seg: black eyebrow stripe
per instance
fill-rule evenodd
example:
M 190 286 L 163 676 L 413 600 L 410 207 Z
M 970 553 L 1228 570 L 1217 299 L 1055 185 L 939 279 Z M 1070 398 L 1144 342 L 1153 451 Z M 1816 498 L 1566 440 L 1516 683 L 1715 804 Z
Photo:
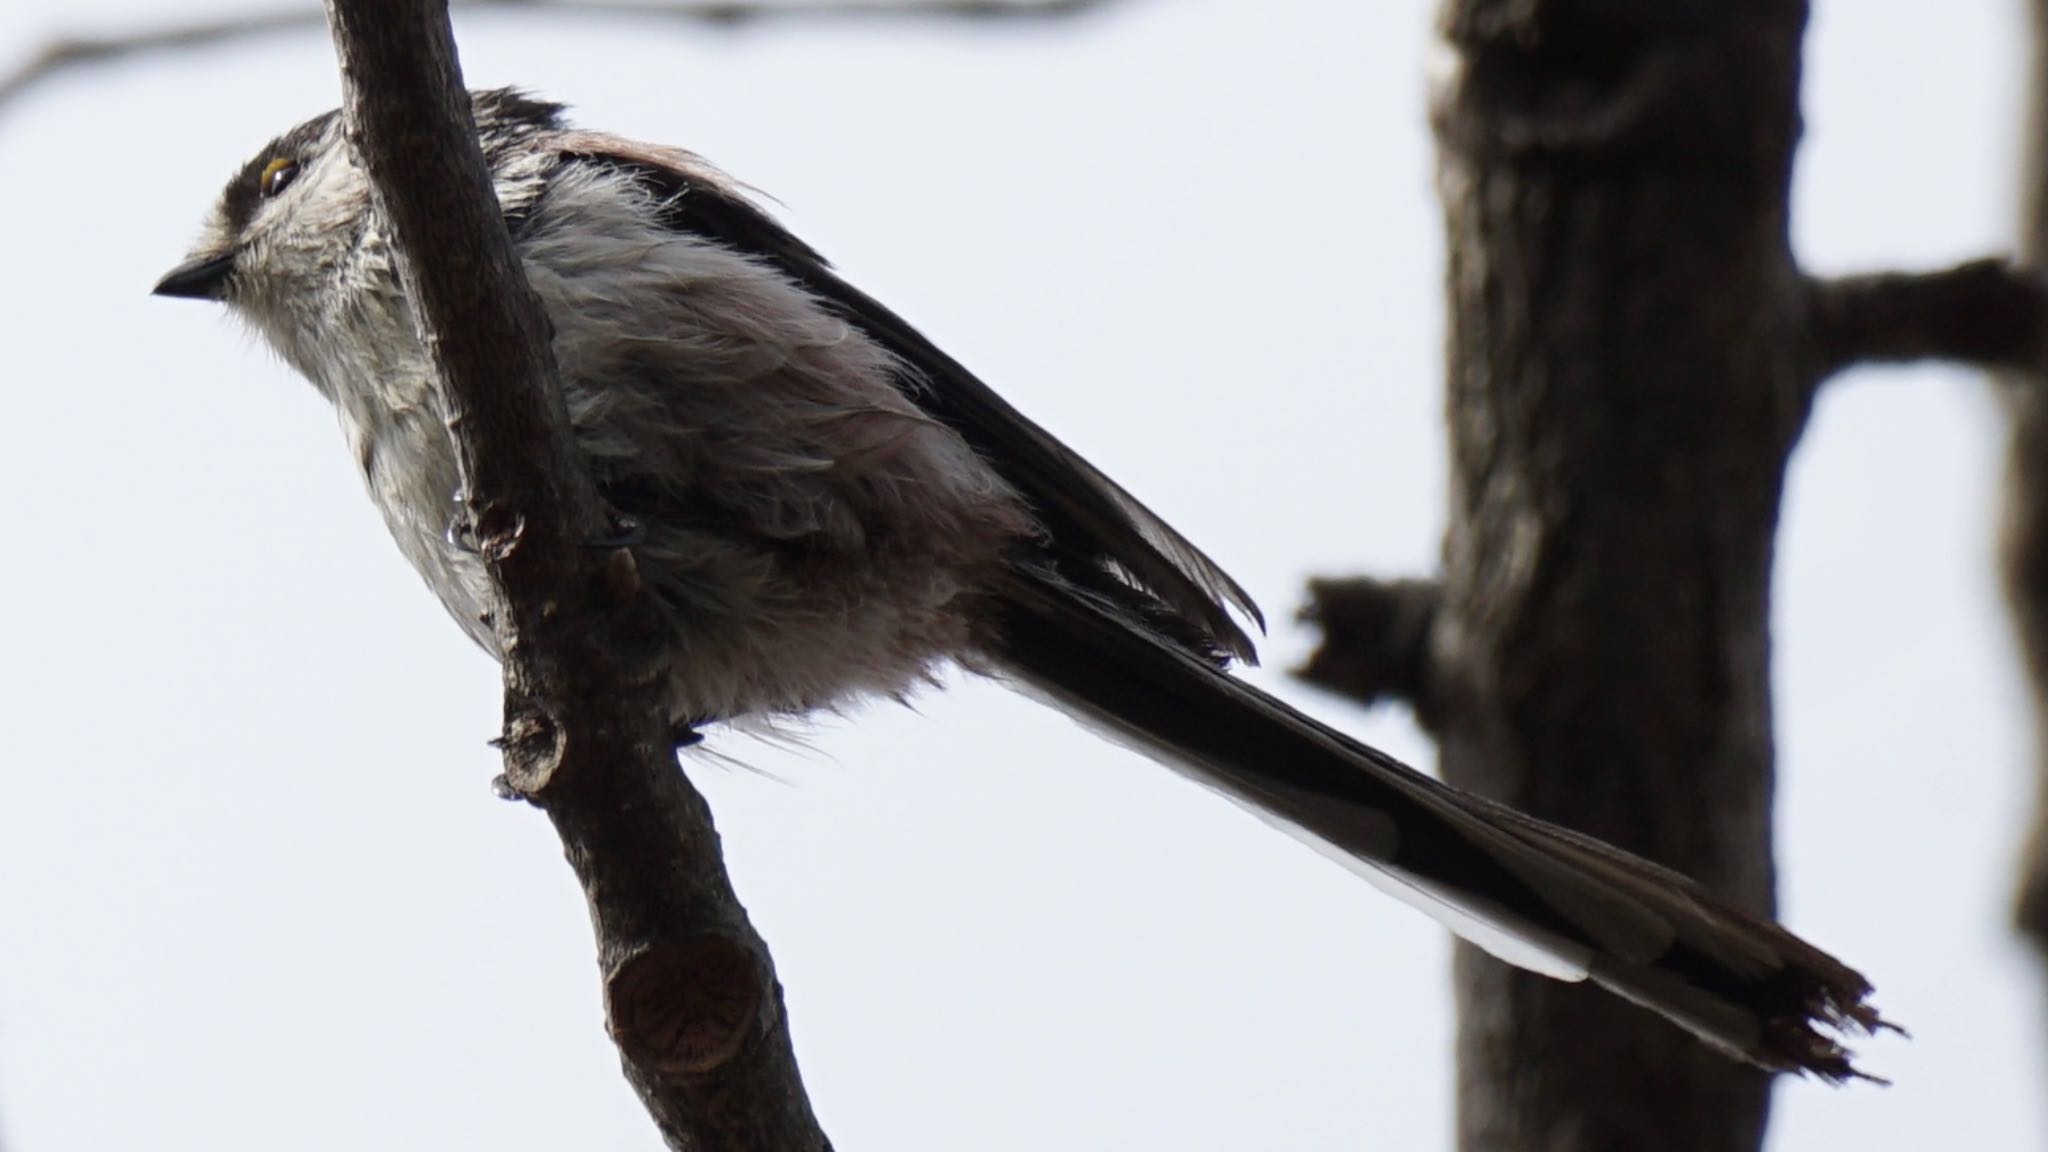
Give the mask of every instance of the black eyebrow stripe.
M 325 134 L 339 111 L 331 111 L 307 121 L 269 143 L 240 169 L 223 190 L 221 204 L 230 236 L 239 236 L 253 219 L 261 199 L 260 183 L 263 172 L 272 161 L 281 158 L 299 161 L 311 145 Z

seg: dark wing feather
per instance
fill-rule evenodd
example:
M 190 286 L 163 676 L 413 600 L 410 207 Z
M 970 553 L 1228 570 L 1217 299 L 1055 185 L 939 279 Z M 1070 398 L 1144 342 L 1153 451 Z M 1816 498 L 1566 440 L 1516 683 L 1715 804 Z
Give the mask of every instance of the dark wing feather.
M 901 384 L 920 406 L 956 431 L 1028 501 L 1047 531 L 1046 551 L 1068 579 L 1128 606 L 1172 638 L 1214 662 L 1256 659 L 1252 640 L 1230 615 L 1233 608 L 1263 628 L 1263 617 L 1245 590 L 1202 552 L 1108 477 L 1012 407 L 980 380 L 886 307 L 840 278 L 825 259 L 758 208 L 734 182 L 694 154 L 599 133 L 572 131 L 559 135 L 563 154 L 606 162 L 631 172 L 665 202 L 673 226 L 717 241 L 771 264 L 890 351 L 916 375 Z

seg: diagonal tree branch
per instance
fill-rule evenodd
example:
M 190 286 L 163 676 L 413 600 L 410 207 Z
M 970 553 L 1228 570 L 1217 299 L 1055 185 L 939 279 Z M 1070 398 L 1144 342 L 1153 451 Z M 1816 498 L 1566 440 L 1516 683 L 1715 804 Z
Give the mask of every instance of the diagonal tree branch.
M 2037 270 L 1999 259 L 1980 259 L 1933 272 L 1888 273 L 1808 281 L 1808 315 L 1820 378 L 1857 364 L 1939 359 L 1995 368 L 2031 368 L 2041 363 L 2048 346 L 2048 280 Z
M 519 12 L 641 18 L 714 28 L 735 28 L 779 21 L 918 19 L 1030 21 L 1066 18 L 1109 6 L 1117 0 L 453 0 L 453 7 Z M 138 56 L 206 48 L 319 27 L 323 18 L 320 9 L 297 7 L 178 24 L 111 35 L 57 36 L 14 68 L 0 74 L 0 113 L 30 90 L 63 73 L 89 67 L 119 63 Z
M 400 242 L 402 276 L 433 350 L 460 462 L 466 511 L 500 597 L 493 623 L 506 658 L 505 789 L 545 809 L 586 892 L 596 933 L 609 1031 L 621 1050 L 627 1075 L 673 1149 L 814 1152 L 829 1147 L 804 1096 L 771 958 L 732 891 L 706 804 L 678 769 L 661 695 L 660 644 L 640 613 L 647 604 L 630 551 L 587 546 L 606 534 L 605 514 L 572 440 L 542 314 L 514 254 L 475 135 L 444 0 L 327 0 L 344 82 L 347 125 Z

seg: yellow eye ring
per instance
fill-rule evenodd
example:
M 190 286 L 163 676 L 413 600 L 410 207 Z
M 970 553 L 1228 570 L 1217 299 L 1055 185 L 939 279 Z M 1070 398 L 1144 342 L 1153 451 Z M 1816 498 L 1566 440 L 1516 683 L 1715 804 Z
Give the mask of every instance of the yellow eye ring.
M 274 196 L 283 190 L 295 175 L 299 166 L 295 159 L 280 157 L 270 160 L 263 170 L 259 178 L 259 191 L 265 198 Z

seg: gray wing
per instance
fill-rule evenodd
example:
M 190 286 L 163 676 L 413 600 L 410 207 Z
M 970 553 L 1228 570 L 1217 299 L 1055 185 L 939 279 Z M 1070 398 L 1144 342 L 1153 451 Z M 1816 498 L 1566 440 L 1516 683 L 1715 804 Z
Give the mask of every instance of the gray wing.
M 564 131 L 558 136 L 562 155 L 614 164 L 645 182 L 664 204 L 665 218 L 673 227 L 712 239 L 770 264 L 891 352 L 907 368 L 898 384 L 922 408 L 953 429 L 1028 501 L 1046 531 L 1043 555 L 1070 581 L 1121 602 L 1174 641 L 1218 664 L 1234 658 L 1255 662 L 1254 642 L 1232 616 L 1233 608 L 1263 629 L 1263 616 L 1244 589 L 1205 554 L 1103 473 L 1034 423 L 892 311 L 841 278 L 825 259 L 762 211 L 735 182 L 694 154 L 594 132 Z

